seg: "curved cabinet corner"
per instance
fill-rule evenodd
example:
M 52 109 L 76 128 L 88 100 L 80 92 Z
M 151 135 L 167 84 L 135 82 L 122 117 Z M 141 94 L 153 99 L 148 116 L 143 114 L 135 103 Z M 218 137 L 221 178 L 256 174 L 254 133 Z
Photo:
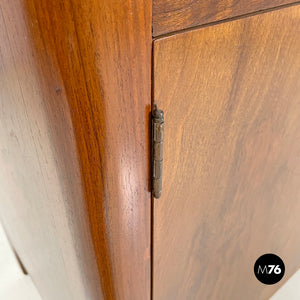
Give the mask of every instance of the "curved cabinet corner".
M 12 243 L 44 299 L 150 299 L 150 210 L 148 121 L 151 103 L 151 5 L 146 1 L 125 0 L 120 5 L 107 1 L 29 1 L 25 0 L 11 1 L 5 0 L 0 2 L 0 178 L 1 182 L 0 195 L 1 220 Z

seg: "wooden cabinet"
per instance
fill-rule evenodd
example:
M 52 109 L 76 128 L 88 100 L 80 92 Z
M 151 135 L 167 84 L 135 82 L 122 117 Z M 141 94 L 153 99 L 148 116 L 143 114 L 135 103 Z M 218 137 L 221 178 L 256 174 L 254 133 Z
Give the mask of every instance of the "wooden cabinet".
M 145 1 L 127 0 L 119 2 L 107 0 L 56 0 L 50 1 L 2 0 L 0 8 L 0 216 L 11 243 L 44 299 L 180 300 L 197 299 L 266 299 L 288 279 L 300 265 L 300 155 L 300 45 L 299 38 L 300 12 L 299 3 L 285 0 L 259 1 L 173 1 L 163 0 Z M 154 103 L 164 111 L 165 119 L 162 185 L 162 195 L 158 200 L 151 197 L 151 113 Z M 272 286 L 262 285 L 253 275 L 254 262 L 261 255 L 272 251 L 282 257 L 286 266 L 286 275 L 278 284 Z
M 126 1 L 118 2 L 106 1 L 56 0 L 52 1 L 0 0 L 0 209 L 1 219 L 12 244 L 37 287 L 43 299 L 55 300 L 128 299 L 150 299 L 150 215 L 151 197 L 149 184 L 150 172 L 148 117 L 151 110 L 151 13 L 149 1 Z

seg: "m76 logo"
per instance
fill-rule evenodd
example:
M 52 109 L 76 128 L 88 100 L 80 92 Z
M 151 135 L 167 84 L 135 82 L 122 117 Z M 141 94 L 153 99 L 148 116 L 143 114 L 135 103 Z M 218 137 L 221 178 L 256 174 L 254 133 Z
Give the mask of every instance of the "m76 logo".
M 280 265 L 267 265 L 263 266 L 259 265 L 258 267 L 257 274 L 272 274 L 272 273 L 276 274 L 280 274 L 282 271 L 280 267 Z
M 268 253 L 259 257 L 256 261 L 254 265 L 254 273 L 257 279 L 262 283 L 270 285 L 270 284 L 274 284 L 278 282 L 283 278 L 285 271 L 285 266 L 281 258 L 274 254 Z

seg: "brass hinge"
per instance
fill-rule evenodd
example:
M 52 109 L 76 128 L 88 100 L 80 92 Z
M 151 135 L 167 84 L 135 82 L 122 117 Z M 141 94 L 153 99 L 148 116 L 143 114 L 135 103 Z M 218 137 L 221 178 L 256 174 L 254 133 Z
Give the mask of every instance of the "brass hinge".
M 162 178 L 163 156 L 163 148 L 164 126 L 164 114 L 162 110 L 158 110 L 155 104 L 152 113 L 152 169 L 152 193 L 155 198 L 159 198 L 161 196 L 162 186 Z

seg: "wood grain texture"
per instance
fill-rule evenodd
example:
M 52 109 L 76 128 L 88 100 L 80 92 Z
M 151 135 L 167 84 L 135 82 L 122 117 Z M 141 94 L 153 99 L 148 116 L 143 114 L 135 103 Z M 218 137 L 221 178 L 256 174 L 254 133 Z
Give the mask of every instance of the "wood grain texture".
M 0 196 L 1 218 L 12 243 L 44 299 L 150 299 L 150 224 L 149 147 L 148 124 L 151 100 L 151 5 L 146 1 L 127 0 L 118 3 L 106 0 L 85 2 L 77 0 L 33 1 L 25 0 L 11 1 L 5 0 L 0 3 L 0 167 Z
M 153 274 L 154 282 L 154 300 L 183 299 L 266 299 L 300 267 L 300 114 L 300 7 L 296 6 L 197 30 L 154 41 L 154 98 L 158 106 L 165 114 L 163 187 L 161 199 L 154 200 Z M 285 262 L 286 272 L 284 279 L 278 284 L 271 286 L 264 285 L 257 281 L 253 273 L 254 262 L 261 255 L 269 252 L 278 254 Z
M 296 2 L 295 0 L 215 0 L 153 0 L 153 36 L 156 36 L 183 29 L 216 21 L 234 17 L 241 15 L 275 7 Z

